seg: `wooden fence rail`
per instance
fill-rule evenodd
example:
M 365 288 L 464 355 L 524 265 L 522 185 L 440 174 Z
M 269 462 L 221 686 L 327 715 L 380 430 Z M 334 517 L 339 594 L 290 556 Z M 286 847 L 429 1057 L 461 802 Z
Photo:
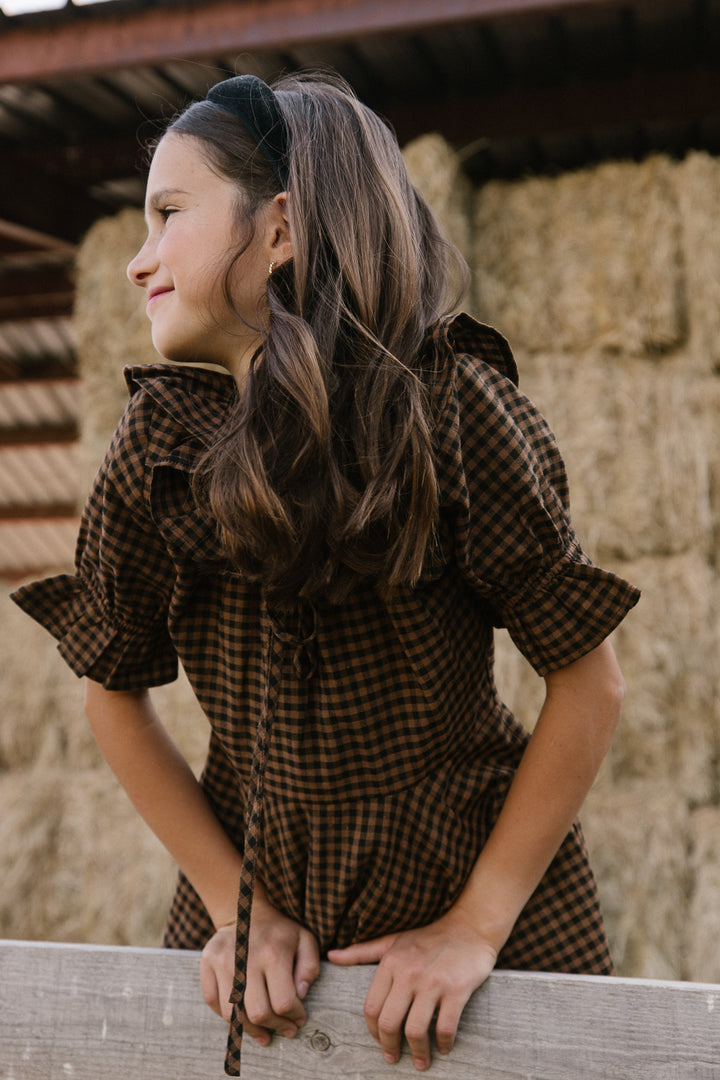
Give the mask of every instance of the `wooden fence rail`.
M 192 952 L 0 941 L 0 1080 L 222 1080 L 226 1025 L 203 1004 L 199 983 L 199 955 Z M 581 976 L 495 972 L 466 1008 L 454 1051 L 446 1058 L 435 1058 L 427 1075 L 435 1080 L 712 1080 L 720 1080 L 720 986 Z M 406 1080 L 419 1077 L 406 1054 L 395 1066 L 386 1065 L 365 1027 L 361 1006 L 372 975 L 372 968 L 339 969 L 325 963 L 320 977 L 307 998 L 309 1021 L 295 1041 L 278 1038 L 265 1050 L 246 1038 L 242 1068 L 243 1080 Z

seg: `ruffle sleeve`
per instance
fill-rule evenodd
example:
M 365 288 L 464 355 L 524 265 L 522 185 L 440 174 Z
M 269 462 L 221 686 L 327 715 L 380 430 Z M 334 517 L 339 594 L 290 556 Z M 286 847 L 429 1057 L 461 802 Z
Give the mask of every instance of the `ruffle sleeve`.
M 569 664 L 600 644 L 638 601 L 640 591 L 616 575 L 596 567 L 583 551 L 570 522 L 567 474 L 555 439 L 544 418 L 514 384 L 512 365 L 494 363 L 494 357 L 508 355 L 507 345 L 497 332 L 476 323 L 475 349 L 455 356 L 452 376 L 447 381 L 437 429 L 443 514 L 452 549 L 451 556 L 464 578 L 485 603 L 494 625 L 506 627 L 518 648 L 541 676 Z
M 59 652 L 76 674 L 88 676 L 111 690 L 135 690 L 173 681 L 177 675 L 177 655 L 168 631 L 168 608 L 175 578 L 175 567 L 149 510 L 146 442 L 154 404 L 148 395 L 138 394 L 131 400 L 97 476 L 83 513 L 77 545 L 75 576 L 62 575 L 26 585 L 13 593 L 12 599 L 59 640 Z

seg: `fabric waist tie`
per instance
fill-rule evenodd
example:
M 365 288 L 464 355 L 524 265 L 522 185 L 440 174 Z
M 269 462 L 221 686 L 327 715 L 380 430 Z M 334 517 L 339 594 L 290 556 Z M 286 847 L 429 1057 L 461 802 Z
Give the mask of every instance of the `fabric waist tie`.
M 251 911 L 258 861 L 263 845 L 263 795 L 265 770 L 282 668 L 283 643 L 270 628 L 266 658 L 266 674 L 262 710 L 258 721 L 252 757 L 246 809 L 244 851 L 238 897 L 234 983 L 230 997 L 233 1007 L 229 1031 L 224 1071 L 230 1076 L 240 1076 L 240 1063 L 242 1032 L 241 1016 L 247 979 L 247 965 Z

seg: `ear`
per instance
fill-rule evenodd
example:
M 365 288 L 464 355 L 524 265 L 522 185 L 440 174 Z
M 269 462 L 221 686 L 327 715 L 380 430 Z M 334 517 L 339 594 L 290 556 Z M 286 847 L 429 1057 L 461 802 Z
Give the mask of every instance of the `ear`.
M 293 258 L 293 249 L 288 212 L 287 202 L 288 198 L 287 193 L 283 192 L 275 196 L 270 205 L 268 213 L 268 227 L 269 261 L 274 261 L 277 267 Z

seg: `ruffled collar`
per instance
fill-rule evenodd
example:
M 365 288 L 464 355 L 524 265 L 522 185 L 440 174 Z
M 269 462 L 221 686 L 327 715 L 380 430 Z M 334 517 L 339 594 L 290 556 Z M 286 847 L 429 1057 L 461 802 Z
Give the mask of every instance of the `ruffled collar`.
M 495 329 L 478 321 L 464 312 L 441 319 L 429 329 L 425 344 L 425 348 L 433 348 L 454 358 L 462 354 L 469 354 L 482 360 L 517 386 L 519 381 L 519 375 L 516 363 L 509 345 L 505 338 Z
M 141 389 L 147 392 L 154 402 L 173 418 L 193 436 L 207 446 L 212 442 L 228 411 L 238 401 L 238 390 L 233 376 L 229 373 L 206 369 L 157 363 L 150 365 L 125 367 L 124 375 L 131 396 Z
M 142 388 L 169 415 L 206 446 L 210 445 L 228 411 L 238 401 L 238 388 L 231 373 L 195 367 L 159 363 L 151 365 L 126 367 L 124 374 L 131 396 Z M 440 320 L 428 330 L 425 347 L 453 357 L 465 353 L 479 357 L 514 383 L 518 384 L 518 370 L 508 343 L 496 330 L 462 312 Z

